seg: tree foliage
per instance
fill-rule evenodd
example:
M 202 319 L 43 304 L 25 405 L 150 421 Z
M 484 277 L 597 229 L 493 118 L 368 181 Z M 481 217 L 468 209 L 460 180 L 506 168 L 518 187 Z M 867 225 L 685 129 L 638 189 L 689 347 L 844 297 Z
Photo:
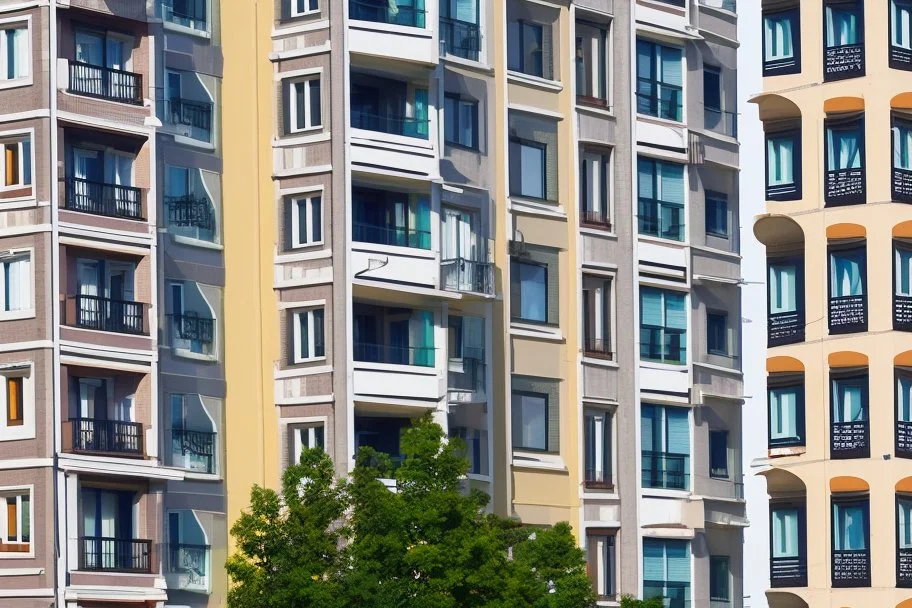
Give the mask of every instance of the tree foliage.
M 621 598 L 620 607 L 623 608 L 664 608 L 664 604 L 661 597 L 656 597 L 646 600 L 640 600 L 630 596 L 625 596 Z
M 366 447 L 359 450 L 354 471 L 348 480 L 335 479 L 331 459 L 320 450 L 304 450 L 300 463 L 285 470 L 281 493 L 255 486 L 251 493 L 251 504 L 231 530 L 238 549 L 226 563 L 232 583 L 228 600 L 230 608 L 338 608 L 351 606 L 370 608 L 588 608 L 595 604 L 583 557 L 567 522 L 548 528 L 532 528 L 484 512 L 489 497 L 480 491 L 464 492 L 462 483 L 468 467 L 460 440 L 445 440 L 442 428 L 426 416 L 405 432 L 399 442 L 405 461 L 393 472 L 389 458 Z M 391 492 L 378 478 L 395 477 L 397 492 Z

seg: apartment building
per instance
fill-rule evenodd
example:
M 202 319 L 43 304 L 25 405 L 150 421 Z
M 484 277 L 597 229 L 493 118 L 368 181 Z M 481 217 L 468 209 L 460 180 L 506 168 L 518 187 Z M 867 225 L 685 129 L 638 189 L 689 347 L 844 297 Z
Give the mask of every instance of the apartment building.
M 282 471 L 306 447 L 320 446 L 332 455 L 339 475 L 349 473 L 361 445 L 399 456 L 399 433 L 415 418 L 430 412 L 450 436 L 464 439 L 471 468 L 465 484 L 490 493 L 492 510 L 540 526 L 570 520 L 587 554 L 593 586 L 607 606 L 622 594 L 666 596 L 671 605 L 741 605 L 741 531 L 746 524 L 741 481 L 740 275 L 735 70 L 738 45 L 733 1 L 510 0 L 492 3 L 472 1 L 278 0 L 238 8 L 221 15 L 225 57 L 223 143 L 225 155 L 226 316 L 237 320 L 226 327 L 227 431 L 229 477 L 229 520 L 246 506 L 252 482 L 276 487 Z
M 908 606 L 912 581 L 909 523 L 912 488 L 908 434 L 912 340 L 908 332 L 910 222 L 908 155 L 912 106 L 909 83 L 912 60 L 909 3 L 896 0 L 880 2 L 763 2 L 763 93 L 754 97 L 764 129 L 766 162 L 766 212 L 754 221 L 754 234 L 766 248 L 768 280 L 768 454 L 760 463 L 769 497 L 769 543 L 765 548 L 770 562 L 769 606 Z
M 218 606 L 224 603 L 226 526 L 221 437 L 225 388 L 219 326 L 224 269 L 220 243 L 220 158 L 216 111 L 221 68 L 217 2 L 165 0 L 148 4 L 122 0 L 73 0 L 64 2 L 0 1 L 0 141 L 4 156 L 0 204 L 0 397 L 5 412 L 0 433 L 0 491 L 6 503 L 0 524 L 0 606 Z

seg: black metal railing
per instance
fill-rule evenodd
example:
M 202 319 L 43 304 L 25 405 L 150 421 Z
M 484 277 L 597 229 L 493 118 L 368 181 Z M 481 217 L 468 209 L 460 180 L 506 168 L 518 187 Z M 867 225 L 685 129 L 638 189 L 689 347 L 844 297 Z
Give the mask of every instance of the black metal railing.
M 829 333 L 850 333 L 862 331 L 866 331 L 867 327 L 866 304 L 866 294 L 839 296 L 829 298 Z
M 683 90 L 681 86 L 668 84 L 647 78 L 638 78 L 636 96 L 638 113 L 675 121 L 682 121 L 682 112 Z
M 895 452 L 897 457 L 912 458 L 912 422 L 900 420 L 895 421 Z
M 127 219 L 142 220 L 141 190 L 135 187 L 97 182 L 75 177 L 70 177 L 65 179 L 65 209 L 102 216 L 123 218 Z
M 171 315 L 177 337 L 184 340 L 190 340 L 197 341 L 207 344 L 211 344 L 213 340 L 214 319 L 210 318 L 200 317 L 196 312 L 186 312 L 182 314 L 175 314 Z
M 427 230 L 421 230 L 405 226 L 387 225 L 353 222 L 353 241 L 358 242 L 424 249 L 431 249 L 431 232 Z
M 171 124 L 188 126 L 205 132 L 207 136 L 211 133 L 212 115 L 213 103 L 190 100 L 175 97 L 171 97 L 167 102 L 168 119 Z
M 831 81 L 863 76 L 865 72 L 865 58 L 864 43 L 828 47 L 824 49 L 824 81 Z
M 186 27 L 190 27 L 196 29 L 204 29 L 207 21 L 207 13 L 206 8 L 207 0 L 171 0 L 163 4 L 164 18 L 168 21 Z
M 642 451 L 642 487 L 647 488 L 674 489 L 684 490 L 689 488 L 689 472 L 688 455 L 651 451 Z
M 585 226 L 601 228 L 610 230 L 612 225 L 611 222 L 610 217 L 607 211 L 592 210 L 586 209 L 580 209 L 580 223 Z
M 353 349 L 353 357 L 354 361 L 418 366 L 425 367 L 435 367 L 435 347 L 417 347 L 370 343 L 356 342 Z
M 865 587 L 871 585 L 871 575 L 870 552 L 867 548 L 858 550 L 833 550 L 831 554 L 832 582 L 832 587 Z
M 686 363 L 686 330 L 645 325 L 641 325 L 640 330 L 640 360 L 647 360 L 678 364 Z
M 889 67 L 894 69 L 907 70 L 912 69 L 912 50 L 899 46 L 893 45 L 891 42 L 889 54 Z
M 142 457 L 144 453 L 143 448 L 143 431 L 141 423 L 76 417 L 70 419 L 73 436 L 73 450 L 79 452 L 89 452 L 115 454 Z
M 441 260 L 441 276 L 443 289 L 451 291 L 479 293 L 494 296 L 494 268 L 492 262 L 479 261 L 462 258 Z
M 478 24 L 441 16 L 439 36 L 444 43 L 445 52 L 450 55 L 474 61 L 478 61 L 481 44 L 480 28 Z
M 350 113 L 351 127 L 361 129 L 390 134 L 424 139 L 428 139 L 429 129 L 429 120 L 410 117 L 404 117 L 386 114 L 380 114 L 364 111 L 356 107 L 352 106 Z
M 699 0 L 699 5 L 714 8 L 718 8 L 732 12 L 736 12 L 737 8 L 737 4 L 736 0 Z
M 798 310 L 789 312 L 775 313 L 768 314 L 768 347 L 790 344 L 804 341 L 805 337 L 805 320 L 803 310 Z
M 426 11 L 409 5 L 398 5 L 394 2 L 390 2 L 386 0 L 372 2 L 357 0 L 349 0 L 349 19 L 389 24 L 425 28 Z
M 870 456 L 869 427 L 868 420 L 847 422 L 831 422 L 831 458 L 835 459 L 856 458 L 866 458 Z
M 788 587 L 807 587 L 807 568 L 806 557 L 802 555 L 794 557 L 772 557 L 770 560 L 770 571 L 771 587 L 775 588 Z
M 462 392 L 483 392 L 485 388 L 486 368 L 485 364 L 481 359 L 470 357 L 464 357 L 461 361 L 463 369 L 461 372 L 450 369 L 448 372 L 448 390 Z
M 912 170 L 894 167 L 892 167 L 892 200 L 907 203 L 912 202 Z
M 586 462 L 585 467 L 585 472 L 584 483 L 586 487 L 595 488 L 613 488 L 613 480 L 611 471 L 604 469 L 602 471 L 598 471 L 595 466 L 594 463 Z
M 640 234 L 678 241 L 684 241 L 684 207 L 679 204 L 641 196 L 638 200 L 638 229 Z
M 905 548 L 899 547 L 896 553 L 896 586 L 902 588 L 912 588 L 912 548 Z
M 200 470 L 191 465 L 187 467 L 197 472 L 202 472 L 211 474 L 215 473 L 215 455 L 216 433 L 175 428 L 171 430 L 172 436 L 173 454 L 184 456 L 190 455 L 202 465 Z
M 79 540 L 80 549 L 79 558 L 79 570 L 91 571 L 151 573 L 151 559 L 152 541 L 148 540 L 124 539 L 109 537 L 81 536 Z
M 597 338 L 586 335 L 584 338 L 584 352 L 585 356 L 594 358 L 611 360 L 613 357 L 613 353 L 611 349 L 611 341 L 607 338 Z
M 862 204 L 866 202 L 865 170 L 863 166 L 858 168 L 835 169 L 826 171 L 824 185 L 825 201 L 828 206 L 832 206 L 856 204 Z
M 906 296 L 894 293 L 893 298 L 893 329 L 900 331 L 912 331 L 912 296 Z
M 168 224 L 172 226 L 191 227 L 213 232 L 215 225 L 215 221 L 212 206 L 207 198 L 203 196 L 183 195 L 181 196 L 165 196 L 164 200 L 167 210 Z
M 88 329 L 130 334 L 144 334 L 145 304 L 139 302 L 118 300 L 98 296 L 78 294 L 70 297 L 74 300 L 75 308 L 75 326 Z
M 172 543 L 168 547 L 167 573 L 183 575 L 185 579 L 180 582 L 179 588 L 198 587 L 206 587 L 208 583 L 208 565 L 210 553 L 210 545 L 187 544 L 183 543 L 176 544 Z
M 738 133 L 737 128 L 737 112 L 723 110 L 706 106 L 704 108 L 704 127 L 709 130 L 718 133 L 734 138 L 737 138 Z
M 143 105 L 142 75 L 121 70 L 74 61 L 69 64 L 69 84 L 68 91 L 74 94 L 136 105 Z

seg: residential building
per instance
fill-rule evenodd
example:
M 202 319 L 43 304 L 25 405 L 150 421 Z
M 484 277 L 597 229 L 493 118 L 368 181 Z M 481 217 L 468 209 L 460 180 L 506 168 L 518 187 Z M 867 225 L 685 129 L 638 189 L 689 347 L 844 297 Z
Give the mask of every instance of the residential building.
M 471 467 L 466 483 L 492 495 L 491 510 L 539 526 L 570 520 L 587 555 L 594 589 L 609 604 L 623 593 L 667 596 L 672 605 L 741 604 L 741 530 L 746 523 L 741 488 L 740 278 L 735 68 L 738 47 L 734 2 L 581 1 L 421 2 L 278 0 L 240 7 L 221 15 L 225 57 L 223 142 L 225 166 L 226 315 L 233 320 L 226 332 L 227 419 L 228 457 L 231 520 L 246 506 L 252 483 L 274 486 L 302 448 L 320 446 L 332 456 L 340 476 L 351 471 L 358 448 L 366 445 L 399 457 L 399 434 L 413 419 L 429 412 L 451 437 L 463 438 Z
M 769 539 L 747 550 L 769 555 L 769 589 L 765 592 L 770 606 L 907 606 L 912 578 L 909 559 L 909 498 L 912 485 L 908 463 L 908 373 L 912 341 L 908 333 L 908 246 L 912 214 L 908 206 L 908 118 L 912 109 L 908 87 L 910 25 L 908 4 L 893 0 L 882 2 L 763 2 L 763 92 L 751 100 L 757 104 L 764 133 L 766 212 L 754 221 L 753 232 L 767 250 L 767 388 L 768 452 L 757 464 L 769 497 Z
M 217 2 L 137 2 L 74 0 L 67 2 L 0 2 L 0 108 L 0 140 L 5 158 L 0 199 L 0 398 L 6 413 L 0 434 L 0 487 L 4 500 L 0 606 L 221 606 L 228 586 L 223 568 L 227 532 L 223 481 L 222 403 L 225 391 L 219 322 L 224 275 L 220 241 L 220 170 L 217 106 L 221 62 Z

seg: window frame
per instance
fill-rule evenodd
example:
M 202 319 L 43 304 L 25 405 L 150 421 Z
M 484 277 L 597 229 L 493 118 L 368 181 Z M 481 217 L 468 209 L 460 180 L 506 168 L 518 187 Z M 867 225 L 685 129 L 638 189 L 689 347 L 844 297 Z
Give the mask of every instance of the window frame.
M 507 70 L 522 75 L 545 80 L 553 81 L 553 55 L 551 59 L 551 65 L 546 65 L 544 48 L 546 35 L 545 28 L 553 28 L 553 24 L 548 24 L 526 19 L 514 19 L 507 21 Z M 541 66 L 541 73 L 537 74 L 533 72 L 527 71 L 525 63 L 526 53 L 526 35 L 527 27 L 532 28 L 538 28 L 541 40 L 541 49 L 539 50 Z M 509 50 L 511 46 L 509 39 L 510 23 L 517 23 L 519 28 L 518 55 L 519 66 L 511 66 Z M 549 73 L 551 77 L 545 75 Z
M 457 93 L 444 93 L 445 121 L 451 120 L 451 114 L 454 121 L 453 133 L 458 137 L 461 132 L 460 125 L 460 110 L 464 104 L 471 106 L 472 112 L 472 144 L 470 145 L 463 142 L 447 139 L 447 128 L 444 124 L 444 143 L 456 147 L 476 152 L 480 151 L 479 134 L 479 101 L 469 98 L 465 98 Z M 449 112 L 446 107 L 448 102 L 455 103 L 455 112 Z
M 731 463 L 731 451 L 729 441 L 729 431 L 722 429 L 710 429 L 708 438 L 709 450 L 709 477 L 713 479 L 726 480 L 733 480 L 733 473 Z M 720 469 L 713 468 L 713 437 L 719 438 L 720 437 L 724 439 L 725 459 L 725 467 L 724 472 L 713 472 Z
M 325 231 L 324 220 L 326 216 L 323 193 L 322 191 L 289 197 L 289 202 L 291 209 L 291 249 L 299 249 L 313 247 L 325 244 Z M 313 218 L 314 201 L 318 201 L 320 209 L 320 217 L 319 228 L 320 236 L 318 240 L 313 239 L 314 228 L 317 224 Z M 301 218 L 302 208 L 304 213 L 306 241 L 300 241 L 301 229 Z
M 519 266 L 534 266 L 542 269 L 544 273 L 544 280 L 542 284 L 542 298 L 544 306 L 543 313 L 544 320 L 530 319 L 520 316 L 522 312 L 521 283 L 520 281 L 519 298 L 514 298 L 511 294 L 510 319 L 511 323 L 516 322 L 540 325 L 554 325 L 549 320 L 549 311 L 548 292 L 550 277 L 549 279 L 548 264 L 520 258 L 513 256 L 510 261 L 510 275 L 511 291 L 514 280 L 520 280 Z M 518 300 L 516 307 L 518 314 L 514 315 L 514 299 Z
M 769 544 L 770 552 L 768 558 L 770 570 L 771 588 L 790 587 L 794 586 L 807 587 L 807 513 L 806 502 L 802 500 L 770 500 L 768 512 L 769 534 Z M 778 558 L 773 556 L 774 548 L 774 514 L 778 511 L 796 511 L 797 535 L 796 541 L 797 549 L 797 556 L 780 556 L 786 558 L 797 559 L 799 563 L 799 576 L 780 580 L 773 576 L 774 570 L 773 560 Z
M 762 52 L 761 56 L 763 77 L 768 77 L 780 75 L 797 74 L 801 73 L 801 22 L 799 12 L 799 8 L 795 6 L 784 9 L 763 11 L 761 19 L 761 34 Z M 767 60 L 767 45 L 766 26 L 767 18 L 779 17 L 789 19 L 792 48 L 792 57 L 784 59 L 775 59 Z
M 294 134 L 318 131 L 323 129 L 323 110 L 324 106 L 323 93 L 322 72 L 317 72 L 287 79 L 288 95 L 287 100 L 289 113 L 288 120 L 289 134 Z M 314 124 L 314 117 L 311 105 L 312 100 L 311 91 L 311 85 L 315 81 L 319 84 L 319 96 L 320 114 L 316 118 L 320 121 Z M 298 86 L 305 86 L 304 99 L 304 126 L 298 126 L 299 121 L 298 110 L 296 100 Z
M 36 317 L 35 272 L 35 248 L 17 248 L 11 249 L 0 256 L 0 322 L 32 318 Z M 18 261 L 23 258 L 28 261 L 28 298 L 29 302 L 27 308 L 5 310 L 8 296 L 6 292 L 6 269 L 8 263 Z
M 864 4 L 859 0 L 825 0 L 822 4 L 822 28 L 821 45 L 823 76 L 823 82 L 830 82 L 865 76 L 866 43 L 865 38 L 865 17 Z M 838 6 L 849 7 L 853 8 L 857 21 L 858 42 L 844 45 L 838 44 L 829 45 L 827 38 L 827 25 L 828 21 L 827 10 Z M 832 49 L 838 49 L 856 46 L 861 47 L 860 66 L 853 66 L 849 69 L 843 70 L 828 70 L 828 59 L 827 52 Z M 888 35 L 888 44 L 891 39 Z
M 584 490 L 603 490 L 612 491 L 614 487 L 614 448 L 615 444 L 614 435 L 614 424 L 615 412 L 610 409 L 587 406 L 584 403 L 583 428 L 583 440 Z M 588 461 L 589 427 L 588 419 L 597 417 L 601 417 L 603 421 L 603 428 L 601 438 L 597 435 L 593 438 L 597 449 L 600 438 L 602 442 L 602 481 L 586 479 L 590 467 Z M 597 463 L 593 463 L 594 470 Z
M 770 375 L 767 379 L 767 445 L 770 452 L 781 448 L 806 447 L 805 412 L 805 387 L 803 375 L 799 377 L 794 374 L 784 374 L 780 376 Z M 795 389 L 795 435 L 794 440 L 788 439 L 772 439 L 772 431 L 773 417 L 771 413 L 772 407 L 772 394 L 776 391 L 783 391 L 789 389 Z
M 766 199 L 772 201 L 787 201 L 800 200 L 802 196 L 802 162 L 801 127 L 794 127 L 788 129 L 766 132 L 764 139 L 765 181 Z M 792 142 L 792 182 L 777 184 L 770 184 L 770 140 L 783 140 L 789 138 Z
M 710 602 L 730 602 L 732 593 L 732 575 L 730 567 L 730 556 L 714 555 L 709 555 L 709 594 Z M 720 597 L 713 594 L 714 589 L 713 580 L 713 576 L 715 571 L 714 564 L 723 561 L 725 565 L 726 578 L 724 584 L 727 597 Z
M 32 23 L 32 15 L 0 18 L 0 30 L 25 30 L 24 42 L 25 48 L 23 52 L 26 58 L 27 71 L 26 75 L 11 79 L 5 78 L 0 79 L 0 89 L 16 88 L 33 85 L 34 62 L 33 58 Z M 5 44 L 0 43 L 0 73 L 8 70 L 8 50 Z
M 599 600 L 611 601 L 617 597 L 618 589 L 618 579 L 617 566 L 618 562 L 617 547 L 618 528 L 585 528 L 587 569 L 592 587 Z M 604 564 L 604 570 L 596 569 L 598 565 L 590 563 L 590 559 L 597 549 L 593 544 L 600 539 L 604 540 L 609 549 L 608 563 Z M 606 593 L 602 593 L 598 586 L 600 576 L 604 578 L 605 588 Z
M 721 66 L 704 63 L 702 67 L 703 83 L 703 98 L 704 108 L 717 111 L 721 113 L 725 108 L 725 99 L 724 94 L 725 90 L 723 85 L 722 70 Z M 707 84 L 706 73 L 714 74 L 717 79 L 717 93 L 719 98 L 719 102 L 718 106 L 713 106 L 706 103 Z
M 8 509 L 5 503 L 0 513 L 0 547 L 17 547 L 25 550 L 13 551 L 0 550 L 0 559 L 18 559 L 35 557 L 35 486 L 31 484 L 0 487 L 0 496 L 6 504 L 8 498 L 16 497 L 17 515 L 16 530 L 18 539 L 10 543 L 8 535 Z M 29 532 L 27 541 L 22 538 L 24 510 L 21 506 L 23 496 L 28 496 L 28 524 Z
M 36 437 L 36 424 L 35 417 L 36 403 L 35 390 L 34 363 L 32 361 L 0 366 L 0 418 L 0 442 L 27 439 L 32 439 Z M 9 378 L 20 379 L 21 422 L 12 424 L 9 422 L 8 391 L 7 382 Z
M 827 247 L 827 261 L 826 265 L 827 279 L 827 311 L 828 333 L 832 335 L 863 332 L 867 331 L 869 314 L 868 305 L 869 290 L 867 265 L 868 261 L 867 250 L 867 240 L 858 242 L 842 243 L 830 243 Z M 861 294 L 851 294 L 839 296 L 833 296 L 833 289 L 834 257 L 838 257 L 840 253 L 845 254 L 859 254 L 861 259 L 859 265 L 861 289 Z M 862 321 L 853 323 L 840 322 L 834 323 L 833 310 L 833 303 L 835 298 L 854 298 L 860 296 L 863 307 L 864 317 Z
M 731 357 L 731 346 L 728 342 L 728 332 L 729 328 L 728 323 L 728 312 L 720 310 L 706 309 L 706 340 L 707 354 L 727 357 Z M 714 330 L 713 324 L 721 319 L 722 326 L 722 335 L 723 351 L 717 348 L 713 348 Z
M 613 175 L 613 148 L 588 148 L 583 147 L 580 151 L 579 184 L 579 207 L 581 216 L 580 223 L 585 226 L 599 228 L 612 231 L 614 182 Z M 593 183 L 589 168 L 594 163 L 598 164 L 599 172 L 597 183 Z M 587 193 L 591 190 L 594 194 L 595 201 L 590 201 Z M 598 219 L 598 213 L 603 215 L 602 221 L 592 221 Z M 586 214 L 593 214 L 595 218 L 587 218 Z
M 289 4 L 289 13 L 291 18 L 294 18 L 312 15 L 320 12 L 319 0 L 303 0 L 306 7 L 304 11 L 298 11 L 298 0 L 288 0 Z M 309 6 L 314 5 L 312 8 Z
M 730 229 L 728 195 L 725 193 L 708 190 L 704 192 L 704 208 L 705 230 L 706 235 L 728 240 L 731 236 Z M 715 220 L 721 219 L 723 224 L 720 232 L 711 220 L 711 216 Z M 711 204 L 715 213 L 711 214 L 710 210 Z M 720 204 L 723 207 L 719 209 Z
M 829 393 L 829 418 L 830 422 L 829 437 L 829 456 L 831 460 L 870 458 L 871 436 L 870 425 L 871 413 L 869 368 L 844 371 L 831 367 L 827 384 Z M 855 421 L 836 420 L 837 408 L 845 407 L 843 403 L 837 403 L 836 394 L 837 385 L 843 383 L 858 384 L 861 403 L 860 409 L 863 414 L 863 419 Z M 850 424 L 855 422 L 863 423 L 865 445 L 861 447 L 855 447 L 835 450 L 834 424 Z
M 596 358 L 606 360 L 614 360 L 616 355 L 615 345 L 616 325 L 616 275 L 596 273 L 587 270 L 583 272 L 580 289 L 583 348 L 583 356 L 587 358 Z M 601 308 L 596 307 L 596 294 L 592 293 L 593 304 L 590 308 L 588 292 L 601 291 Z M 601 340 L 603 349 L 589 349 L 590 340 L 594 341 Z M 599 319 L 601 324 L 601 335 L 599 335 L 595 324 Z M 591 285 L 597 283 L 595 287 Z
M 870 499 L 869 495 L 858 496 L 860 495 L 841 496 L 837 494 L 830 494 L 830 527 L 831 587 L 836 588 L 848 588 L 871 587 L 871 522 Z M 860 507 L 864 514 L 863 530 L 867 562 L 868 572 L 867 579 L 857 579 L 839 580 L 835 579 L 836 567 L 836 551 L 853 551 L 845 549 L 836 549 L 837 539 L 837 525 L 836 508 Z
M 511 144 L 519 146 L 520 150 L 519 161 L 516 165 L 519 171 L 518 180 L 518 184 L 520 191 L 514 192 L 512 187 L 514 179 L 511 174 L 508 181 L 510 185 L 509 192 L 510 197 L 517 197 L 537 201 L 545 201 L 550 202 L 548 195 L 548 181 L 547 177 L 548 171 L 548 144 L 544 142 L 540 142 L 516 136 L 510 136 L 508 143 L 508 151 Z M 542 197 L 538 197 L 530 194 L 526 194 L 521 191 L 523 178 L 522 173 L 522 159 L 521 148 L 531 148 L 538 149 L 541 153 L 541 185 Z
M 864 114 L 845 117 L 828 117 L 824 119 L 824 139 L 823 144 L 824 182 L 823 186 L 825 205 L 827 207 L 843 205 L 864 204 L 867 198 L 866 181 L 866 143 L 865 120 Z M 835 168 L 830 166 L 830 141 L 831 137 L 835 139 L 837 132 L 857 131 L 860 167 Z M 849 179 L 854 171 L 860 173 L 860 192 L 841 194 L 833 190 L 839 187 L 839 182 L 831 186 L 829 181 L 845 180 Z M 840 175 L 846 173 L 850 175 Z
M 891 69 L 895 69 L 907 71 L 912 70 L 912 3 L 908 0 L 890 0 L 889 5 L 887 45 L 888 43 L 888 64 Z M 894 7 L 900 1 L 910 14 L 910 26 L 909 31 L 905 32 L 906 37 L 909 41 L 910 47 L 908 48 L 894 44 L 895 23 L 894 22 Z
M 542 454 L 558 454 L 560 450 L 552 450 L 549 444 L 549 436 L 550 428 L 549 421 L 550 395 L 547 393 L 540 393 L 532 391 L 520 390 L 511 388 L 511 447 L 513 451 L 530 452 Z M 515 414 L 513 410 L 516 397 L 526 397 L 543 400 L 544 412 L 543 418 L 544 420 L 544 448 L 537 448 L 518 444 L 517 439 L 512 432 L 513 421 Z
M 582 57 L 577 56 L 574 63 L 575 73 L 578 76 L 580 62 L 582 62 L 587 81 L 592 81 L 597 74 L 599 83 L 590 83 L 593 95 L 581 94 L 579 78 L 575 80 L 575 93 L 576 102 L 595 106 L 610 112 L 612 111 L 612 50 L 613 46 L 612 33 L 613 19 L 607 23 L 599 23 L 577 18 L 574 43 L 574 50 L 578 55 L 582 49 Z M 584 49 L 587 43 L 592 44 L 594 40 L 598 53 L 598 58 L 590 54 L 593 60 L 592 65 L 585 65 L 586 53 Z
M 894 398 L 894 415 L 893 419 L 894 431 L 894 446 L 893 454 L 898 458 L 903 458 L 912 459 L 912 369 L 898 366 L 894 366 L 894 382 L 893 386 Z M 900 419 L 901 399 L 900 384 L 903 379 L 907 380 L 910 385 L 909 406 L 910 416 L 910 420 L 906 421 Z M 905 440 L 901 442 L 907 447 L 900 448 L 901 439 Z M 900 423 L 906 423 L 901 426 Z
M 691 328 L 691 321 L 689 313 L 689 305 L 688 292 L 648 285 L 639 285 L 640 312 L 640 316 L 638 320 L 638 328 L 642 333 L 643 325 L 643 312 L 642 299 L 644 290 L 654 290 L 660 292 L 662 297 L 662 326 L 646 326 L 662 329 L 664 336 L 664 331 L 671 329 L 680 329 L 678 328 L 669 328 L 667 318 L 668 314 L 666 298 L 667 294 L 673 294 L 684 298 L 684 313 L 686 317 L 686 326 L 684 329 L 682 344 L 679 348 L 682 355 L 681 360 L 666 359 L 664 355 L 664 345 L 661 359 L 643 358 L 642 353 L 642 339 L 639 360 L 656 363 L 678 366 L 688 364 L 687 350 L 689 335 Z
M 901 506 L 903 502 L 909 507 L 909 511 L 912 512 L 912 495 L 906 493 L 896 492 L 895 497 L 894 528 L 895 532 L 896 552 L 894 559 L 896 566 L 896 588 L 908 588 L 912 587 L 912 577 L 907 571 L 904 577 L 900 567 L 900 559 L 899 552 L 903 550 L 907 552 L 912 552 L 912 543 L 907 547 L 903 547 L 903 540 L 900 535 Z M 907 524 L 908 529 L 912 529 L 912 515 L 910 515 L 910 520 Z
M 291 316 L 293 340 L 292 341 L 293 351 L 291 359 L 292 364 L 308 363 L 326 359 L 326 327 L 325 304 L 321 304 L 299 308 L 291 312 Z M 302 317 L 307 319 L 308 353 L 313 353 L 306 357 L 301 356 L 302 348 L 301 322 Z M 323 326 L 322 330 L 323 342 L 320 349 L 317 348 L 315 311 L 321 312 Z M 318 350 L 322 350 L 322 354 L 317 354 Z
M 25 131 L 17 131 L 0 133 L 0 153 L 3 157 L 0 163 L 0 193 L 29 189 L 30 193 L 10 198 L 0 198 L 0 203 L 15 200 L 35 198 L 35 167 L 34 130 L 29 129 Z M 18 148 L 17 171 L 17 183 L 7 185 L 7 177 L 5 157 L 6 147 L 14 144 Z
M 310 439 L 322 445 L 316 445 L 326 453 L 326 421 L 321 420 L 303 423 L 292 423 L 288 424 L 288 429 L 291 433 L 292 437 L 291 445 L 288 446 L 290 451 L 289 456 L 289 465 L 300 464 L 300 457 L 305 446 L 301 440 L 301 431 L 307 431 Z M 321 431 L 322 437 L 318 438 L 317 428 Z
M 638 49 L 634 58 L 634 69 L 636 73 L 634 92 L 635 105 L 634 109 L 637 114 L 675 123 L 686 123 L 688 119 L 687 114 L 687 74 L 688 70 L 686 49 L 682 46 L 646 37 L 636 36 L 635 45 L 642 43 L 650 45 L 650 67 L 651 77 L 649 81 L 653 94 L 649 97 L 650 105 L 655 99 L 656 107 L 656 114 L 640 112 L 640 103 L 641 95 L 646 95 L 640 92 L 639 59 Z M 680 53 L 681 85 L 675 85 L 665 81 L 664 69 L 662 69 L 662 78 L 658 78 L 659 68 L 663 62 L 660 49 L 669 49 Z M 671 118 L 663 114 L 661 104 L 663 100 L 659 90 L 661 86 L 680 89 L 679 96 L 679 102 L 675 107 L 675 117 Z M 666 110 L 665 114 L 670 113 Z
M 636 179 L 641 180 L 641 169 L 647 165 L 652 168 L 649 172 L 653 197 L 646 197 L 638 189 L 637 196 L 637 235 L 680 243 L 688 243 L 689 237 L 687 230 L 690 218 L 688 216 L 689 190 L 689 181 L 686 168 L 686 164 L 661 158 L 642 155 L 637 155 Z M 672 167 L 679 167 L 681 171 L 681 182 L 682 200 L 680 204 L 667 198 L 664 189 L 663 170 L 665 166 Z M 680 223 L 678 233 L 679 238 L 663 235 L 662 218 L 662 211 L 666 208 L 676 208 L 680 214 Z M 646 220 L 640 209 L 644 204 L 644 200 L 648 204 L 655 205 L 656 233 L 644 232 L 643 226 Z

